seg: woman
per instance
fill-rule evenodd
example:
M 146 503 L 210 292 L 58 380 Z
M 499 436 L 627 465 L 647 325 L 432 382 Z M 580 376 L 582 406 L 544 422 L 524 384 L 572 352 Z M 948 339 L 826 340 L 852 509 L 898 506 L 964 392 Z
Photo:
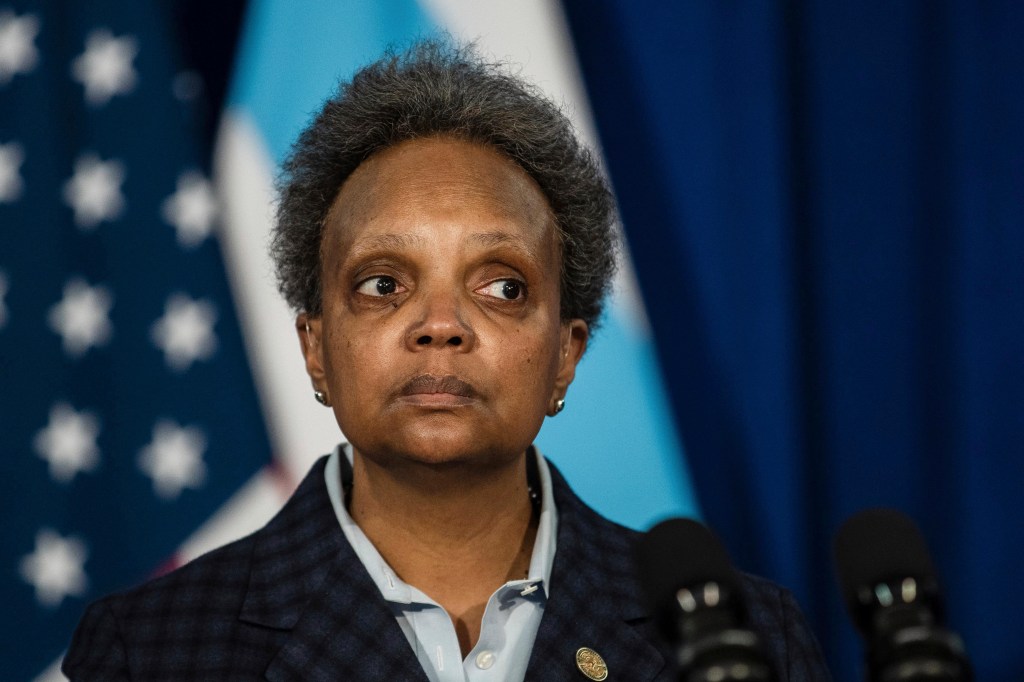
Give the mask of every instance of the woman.
M 349 443 L 318 462 L 282 511 L 262 530 L 137 589 L 107 598 L 89 608 L 63 665 L 70 679 L 134 679 L 555 680 L 668 678 L 670 652 L 657 640 L 642 606 L 633 572 L 632 547 L 636 534 L 598 516 L 575 497 L 561 476 L 531 446 L 545 416 L 558 415 L 595 324 L 614 269 L 616 244 L 610 195 L 588 152 L 579 145 L 566 118 L 524 84 L 462 50 L 427 43 L 364 68 L 327 105 L 299 139 L 286 166 L 273 249 L 282 292 L 298 313 L 296 327 L 316 400 L 332 409 Z M 761 629 L 783 681 L 828 678 L 791 597 L 775 585 L 751 578 L 746 585 L 754 626 Z

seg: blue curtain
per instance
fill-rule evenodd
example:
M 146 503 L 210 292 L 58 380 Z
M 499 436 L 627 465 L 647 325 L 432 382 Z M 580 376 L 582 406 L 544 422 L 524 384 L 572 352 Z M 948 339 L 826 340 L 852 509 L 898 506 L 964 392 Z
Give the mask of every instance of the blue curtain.
M 980 680 L 1024 680 L 1019 618 L 1024 612 L 1024 323 L 1024 4 L 1014 2 L 824 3 L 728 2 L 636 3 L 625 0 L 564 0 L 697 492 L 706 520 L 721 534 L 739 567 L 769 576 L 795 589 L 822 642 L 838 681 L 860 680 L 861 648 L 844 616 L 831 566 L 831 538 L 841 520 L 866 505 L 890 505 L 904 510 L 921 524 L 946 588 L 950 624 L 964 635 Z

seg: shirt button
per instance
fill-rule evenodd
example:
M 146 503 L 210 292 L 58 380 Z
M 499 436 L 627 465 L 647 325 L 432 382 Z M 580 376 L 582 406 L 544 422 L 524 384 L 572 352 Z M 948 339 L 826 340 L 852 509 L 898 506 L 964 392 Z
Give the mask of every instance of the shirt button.
M 493 652 L 487 650 L 479 652 L 476 657 L 475 662 L 477 667 L 483 670 L 486 670 L 492 667 L 495 661 L 495 656 Z

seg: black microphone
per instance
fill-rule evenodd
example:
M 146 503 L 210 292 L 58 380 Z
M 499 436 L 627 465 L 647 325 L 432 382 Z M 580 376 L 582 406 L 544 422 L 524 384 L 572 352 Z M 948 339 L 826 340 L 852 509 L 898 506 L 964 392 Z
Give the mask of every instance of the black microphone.
M 865 639 L 867 679 L 871 682 L 970 682 L 973 676 L 962 638 L 944 627 L 944 607 L 938 582 L 925 541 L 915 523 L 907 516 L 895 510 L 880 508 L 866 510 L 851 517 L 840 527 L 835 540 L 835 558 L 839 584 L 850 615 Z
M 755 633 L 742 627 L 745 614 L 737 575 L 725 550 L 709 529 L 691 519 L 671 519 L 658 524 L 642 537 L 637 546 L 638 569 L 651 609 L 661 633 L 675 649 L 678 668 L 678 680 L 686 682 L 773 682 L 777 679 Z

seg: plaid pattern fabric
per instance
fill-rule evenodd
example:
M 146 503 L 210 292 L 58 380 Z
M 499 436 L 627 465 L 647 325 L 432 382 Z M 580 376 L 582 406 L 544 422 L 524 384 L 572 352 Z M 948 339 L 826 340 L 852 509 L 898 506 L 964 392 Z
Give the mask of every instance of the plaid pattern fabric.
M 62 669 L 71 680 L 420 680 L 427 679 L 391 612 L 337 525 L 323 481 L 324 458 L 318 462 L 279 514 L 263 530 L 202 557 L 180 569 L 127 592 L 112 595 L 91 605 L 76 632 Z M 605 520 L 584 505 L 552 466 L 554 493 L 560 519 L 550 595 L 527 670 L 527 680 L 586 680 L 575 665 L 576 650 L 585 646 L 597 651 L 609 666 L 609 680 L 675 680 L 667 662 L 671 653 L 656 637 L 644 612 L 633 568 L 632 545 L 638 534 Z M 782 682 L 819 682 L 829 679 L 818 650 L 788 592 L 766 581 L 749 577 L 745 584 L 752 623 L 768 644 Z
M 677 673 L 669 663 L 674 653 L 658 635 L 643 605 L 642 590 L 635 575 L 633 546 L 641 534 L 604 519 L 588 507 L 573 493 L 557 469 L 551 464 L 555 501 L 559 514 L 557 546 L 548 601 L 527 672 L 527 680 L 580 682 L 585 679 L 575 667 L 575 652 L 584 645 L 601 654 L 609 669 L 609 680 L 678 680 Z M 816 641 L 789 591 L 760 577 L 742 575 L 749 626 L 759 634 L 777 672 L 779 682 L 829 682 L 831 678 Z

